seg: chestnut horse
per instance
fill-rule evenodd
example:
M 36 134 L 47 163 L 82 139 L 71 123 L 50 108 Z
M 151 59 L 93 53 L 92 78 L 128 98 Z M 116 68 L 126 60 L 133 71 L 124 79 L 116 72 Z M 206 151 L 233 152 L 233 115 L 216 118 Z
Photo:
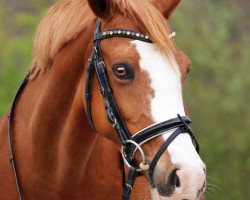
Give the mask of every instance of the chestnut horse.
M 132 162 L 136 169 L 144 169 L 136 180 L 131 199 L 155 199 L 190 200 L 202 199 L 206 184 L 205 165 L 196 152 L 190 136 L 194 139 L 189 128 L 189 122 L 183 101 L 182 90 L 185 78 L 190 66 L 190 61 L 169 36 L 170 32 L 166 22 L 181 0 L 62 0 L 51 8 L 40 23 L 35 40 L 33 61 L 30 67 L 25 86 L 20 92 L 12 114 L 10 127 L 13 156 L 20 192 L 23 199 L 57 200 L 62 199 L 92 199 L 96 200 L 109 199 L 121 199 L 123 188 L 123 163 L 121 155 L 121 146 L 129 143 L 120 139 L 117 122 L 112 127 L 107 117 L 105 107 L 105 101 L 100 92 L 100 77 L 94 72 L 90 83 L 92 96 L 86 92 L 86 77 L 90 75 L 87 66 L 92 63 L 97 51 L 101 52 L 103 57 L 101 64 L 105 63 L 108 80 L 108 84 L 112 89 L 112 93 L 124 123 L 122 128 L 126 127 L 131 136 L 147 131 L 165 123 L 172 125 L 171 119 L 181 124 L 182 129 L 176 128 L 162 131 L 158 134 L 134 146 L 141 151 L 135 151 Z M 0 119 L 0 189 L 1 199 L 11 200 L 18 199 L 18 194 L 17 186 L 10 162 L 8 130 L 8 112 Z M 96 47 L 93 51 L 93 39 L 96 28 L 97 18 L 101 18 L 101 31 L 110 30 L 131 30 L 118 37 L 112 36 L 113 32 L 101 32 L 113 37 L 95 40 Z M 147 172 L 160 148 L 165 144 L 176 130 L 181 130 L 182 134 L 176 136 L 161 154 L 150 178 Z M 86 103 L 85 97 L 89 100 L 89 107 Z M 176 118 L 177 114 L 185 117 Z M 95 129 L 90 126 L 92 121 Z M 146 160 L 140 163 L 144 156 Z M 138 37 L 145 38 L 144 42 Z M 127 37 L 132 34 L 134 38 Z M 127 174 L 130 169 L 126 167 Z M 129 189 L 133 189 L 128 183 Z

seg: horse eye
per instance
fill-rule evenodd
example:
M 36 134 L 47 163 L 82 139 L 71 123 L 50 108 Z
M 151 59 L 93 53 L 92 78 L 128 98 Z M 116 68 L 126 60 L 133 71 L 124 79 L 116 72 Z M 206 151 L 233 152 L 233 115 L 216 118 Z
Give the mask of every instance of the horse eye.
M 130 64 L 126 62 L 121 62 L 123 63 L 118 63 L 112 66 L 112 70 L 115 77 L 122 80 L 133 80 L 134 78 L 135 73 L 134 69 Z
M 116 74 L 117 75 L 122 77 L 127 75 L 127 71 L 125 67 L 116 67 L 114 70 L 114 71 Z
M 126 67 L 122 66 L 117 66 L 113 68 L 113 72 L 114 74 L 117 78 L 124 79 L 129 78 L 129 75 L 127 70 Z

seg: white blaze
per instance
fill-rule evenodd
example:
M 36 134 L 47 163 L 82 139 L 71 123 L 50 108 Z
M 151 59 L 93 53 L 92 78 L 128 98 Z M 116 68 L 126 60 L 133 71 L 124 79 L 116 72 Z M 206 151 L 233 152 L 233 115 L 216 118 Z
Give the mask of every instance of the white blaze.
M 177 63 L 173 60 L 171 64 L 167 57 L 153 44 L 135 40 L 130 43 L 134 44 L 140 56 L 140 62 L 139 62 L 141 69 L 146 71 L 149 75 L 151 79 L 151 87 L 154 91 L 154 97 L 151 101 L 151 114 L 155 123 L 158 123 L 172 118 L 176 118 L 178 113 L 182 116 L 185 115 L 182 97 L 181 76 Z
M 155 123 L 157 123 L 168 120 L 172 118 L 176 118 L 178 114 L 185 116 L 183 101 L 182 96 L 181 75 L 177 63 L 173 60 L 171 63 L 169 60 L 154 44 L 135 40 L 130 43 L 134 45 L 140 57 L 140 61 L 139 62 L 141 69 L 147 72 L 151 80 L 151 87 L 154 91 L 154 96 L 151 100 L 151 114 Z M 181 163 L 181 165 L 186 164 L 185 167 L 197 168 L 201 169 L 204 165 L 200 158 L 196 152 L 193 145 L 189 135 L 187 134 L 181 134 L 169 145 L 168 150 L 170 154 L 172 163 L 177 164 Z M 162 135 L 165 141 L 170 135 L 173 131 L 169 131 Z

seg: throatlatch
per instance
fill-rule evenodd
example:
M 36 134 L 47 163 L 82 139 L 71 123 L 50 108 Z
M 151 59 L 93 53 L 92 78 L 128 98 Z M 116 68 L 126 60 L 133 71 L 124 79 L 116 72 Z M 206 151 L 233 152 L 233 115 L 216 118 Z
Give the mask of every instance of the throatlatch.
M 108 121 L 112 124 L 116 131 L 120 140 L 122 147 L 121 151 L 124 162 L 129 168 L 127 181 L 123 183 L 124 188 L 122 198 L 124 200 L 129 200 L 131 195 L 132 189 L 137 176 L 139 176 L 142 170 L 148 171 L 148 176 L 151 182 L 151 186 L 155 188 L 153 177 L 154 170 L 158 160 L 169 145 L 180 133 L 188 133 L 193 141 L 195 142 L 197 152 L 199 152 L 199 145 L 193 133 L 190 128 L 191 124 L 191 120 L 186 117 L 187 116 L 182 117 L 179 115 L 175 118 L 153 125 L 143 130 L 132 136 L 131 135 L 120 113 L 113 96 L 112 89 L 109 84 L 106 68 L 101 51 L 100 46 L 101 40 L 113 37 L 121 37 L 130 38 L 135 40 L 139 40 L 150 43 L 152 42 L 147 35 L 133 31 L 121 29 L 114 29 L 101 32 L 101 20 L 98 18 L 94 35 L 94 45 L 91 57 L 88 64 L 85 93 L 85 97 L 87 108 L 87 114 L 90 125 L 95 129 L 91 114 L 91 80 L 93 71 L 95 71 L 99 84 L 101 93 L 105 101 L 105 107 Z M 176 129 L 164 143 L 155 156 L 150 164 L 146 162 L 144 153 L 140 146 L 141 145 L 146 142 L 173 129 Z M 140 168 L 136 168 L 133 163 L 134 155 L 136 149 L 140 151 L 143 160 L 140 165 Z M 174 32 L 170 32 L 170 37 L 174 37 Z

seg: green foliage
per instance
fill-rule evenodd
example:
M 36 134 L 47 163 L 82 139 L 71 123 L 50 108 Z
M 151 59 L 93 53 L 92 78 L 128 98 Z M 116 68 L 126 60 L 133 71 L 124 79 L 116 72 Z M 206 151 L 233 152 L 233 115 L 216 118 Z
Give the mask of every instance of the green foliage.
M 10 104 L 19 85 L 27 72 L 27 70 L 32 59 L 32 55 L 33 39 L 36 28 L 40 20 L 41 16 L 44 11 L 45 3 L 48 7 L 52 2 L 39 1 L 38 4 L 34 4 L 35 6 L 32 11 L 25 10 L 25 7 L 21 9 L 17 9 L 19 3 L 26 3 L 21 1 L 12 5 L 7 1 L 3 1 L 0 5 L 0 44 L 1 42 L 0 51 L 0 116 L 2 116 L 7 110 Z M 36 5 L 42 5 L 39 7 Z
M 208 181 L 212 184 L 208 186 L 207 199 L 225 199 L 229 200 L 237 199 L 244 200 L 249 198 L 250 192 L 246 181 L 250 179 L 250 160 L 249 156 L 250 148 L 248 143 L 250 140 L 250 135 L 248 132 L 250 128 L 250 108 L 249 104 L 250 100 L 249 90 L 250 86 L 250 81 L 249 77 L 250 71 L 249 67 L 250 61 L 249 38 L 248 34 L 242 34 L 237 26 L 240 20 L 236 17 L 236 11 L 231 4 L 210 3 L 212 1 L 205 0 L 192 2 L 183 1 L 171 21 L 172 28 L 177 31 L 176 41 L 179 47 L 189 56 L 192 61 L 192 70 L 185 84 L 184 95 L 191 118 L 193 121 L 193 127 L 198 136 L 202 150 L 200 154 L 207 165 Z
M 250 113 L 250 91 L 250 81 L 249 77 L 250 71 L 250 50 L 249 46 L 250 42 L 249 29 L 246 19 L 250 17 L 249 13 L 241 11 L 244 9 L 249 10 L 248 0 L 212 1 L 205 0 L 201 1 L 195 0 L 182 2 L 170 21 L 172 29 L 177 32 L 176 41 L 178 45 L 189 57 L 192 61 L 192 70 L 185 83 L 184 96 L 193 123 L 193 127 L 196 133 L 201 146 L 201 156 L 207 165 L 208 181 L 209 181 L 207 199 L 245 200 L 250 198 L 248 182 L 250 178 L 250 147 L 248 143 L 250 139 Z M 33 0 L 32 6 L 29 0 L 20 0 L 11 5 L 8 0 L 3 0 L 0 6 L 0 116 L 6 112 L 19 85 L 24 77 L 32 58 L 32 42 L 35 30 L 41 16 L 49 5 L 54 3 L 50 0 Z

